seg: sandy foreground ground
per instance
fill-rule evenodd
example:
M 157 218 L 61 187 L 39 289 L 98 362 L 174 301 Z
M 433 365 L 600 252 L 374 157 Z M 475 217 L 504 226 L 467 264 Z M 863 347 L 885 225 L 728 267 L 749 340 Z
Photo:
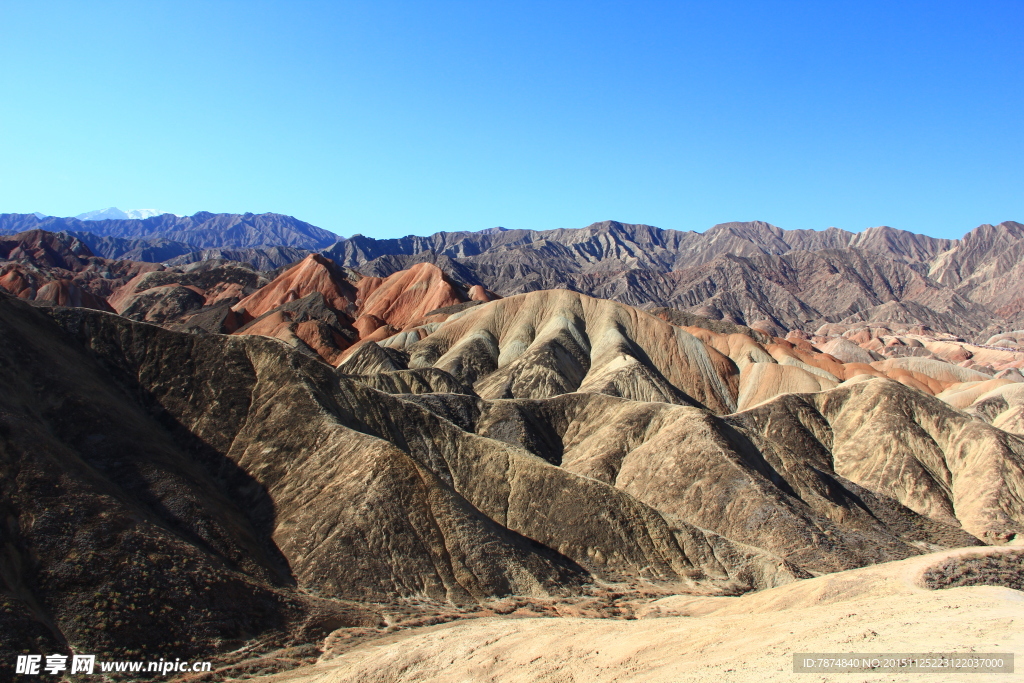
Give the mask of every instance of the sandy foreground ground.
M 941 566 L 954 573 L 973 560 L 1000 563 L 1003 576 L 1024 573 L 1024 549 L 1016 547 L 958 549 L 820 577 L 740 597 L 668 597 L 648 604 L 634 620 L 562 618 L 483 618 L 396 633 L 310 666 L 258 679 L 266 683 L 406 683 L 549 682 L 566 683 L 723 681 L 750 682 L 793 681 L 858 683 L 862 681 L 1024 681 L 1024 592 L 1000 586 L 973 586 L 931 590 L 925 587 L 927 573 Z M 886 653 L 993 652 L 1017 654 L 1015 673 L 948 673 L 825 674 L 792 672 L 794 652 L 829 653 Z

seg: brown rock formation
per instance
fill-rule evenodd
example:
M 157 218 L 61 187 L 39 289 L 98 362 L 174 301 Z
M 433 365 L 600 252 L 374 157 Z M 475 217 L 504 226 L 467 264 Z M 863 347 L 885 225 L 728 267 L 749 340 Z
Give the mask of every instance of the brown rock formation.
M 683 329 L 630 307 L 565 291 L 535 293 L 464 308 L 402 348 L 364 343 L 341 364 L 350 377 L 277 341 L 256 335 L 183 334 L 84 309 L 34 309 L 10 297 L 0 296 L 0 380 L 14 391 L 0 393 L 0 454 L 12 473 L 4 491 L 10 534 L 6 553 L 16 567 L 2 614 L 13 648 L 139 648 L 155 629 L 180 646 L 176 654 L 233 646 L 255 634 L 293 632 L 322 623 L 376 623 L 375 608 L 355 608 L 350 601 L 390 601 L 421 596 L 462 603 L 502 594 L 548 595 L 577 590 L 591 578 L 649 580 L 714 592 L 780 585 L 808 575 L 905 557 L 939 547 L 1009 541 L 1024 530 L 1024 440 L 889 379 L 867 378 L 823 391 L 826 371 L 808 361 L 849 370 L 830 356 L 776 342 L 767 349 L 746 334 Z M 251 321 L 275 333 L 286 312 L 298 331 L 334 310 L 318 288 Z M 814 392 L 746 400 L 744 383 L 770 372 L 818 381 Z M 999 416 L 1012 407 L 1008 381 L 979 396 L 972 408 Z M 931 379 L 932 365 L 915 358 L 916 365 L 865 366 L 880 374 L 900 369 Z M 153 589 L 172 610 L 140 614 L 125 605 L 149 604 Z M 722 414 L 731 412 L 739 396 L 753 407 L 724 417 L 693 406 L 696 401 Z M 961 383 L 972 371 L 932 360 Z
M 10 236 L 0 236 L 0 288 L 21 299 L 46 301 L 60 305 L 85 307 L 109 311 L 114 309 L 105 300 L 113 291 L 138 273 L 161 268 L 157 265 L 124 261 L 110 261 L 94 256 L 85 244 L 76 238 L 65 234 L 54 234 L 37 229 Z
M 739 370 L 729 358 L 687 332 L 660 319 L 625 306 L 562 290 L 553 290 L 509 298 L 476 307 L 442 324 L 436 331 L 404 348 L 410 355 L 410 368 L 437 367 L 472 385 L 483 398 L 540 398 L 579 390 L 618 395 L 638 400 L 656 400 L 682 404 L 697 402 L 719 412 L 730 412 L 735 405 Z M 398 349 L 407 339 L 396 338 L 387 345 Z
M 883 226 L 855 234 L 839 230 L 784 230 L 761 222 L 720 224 L 699 235 L 608 221 L 579 230 L 529 231 L 523 230 L 446 233 L 381 242 L 359 236 L 333 246 L 328 254 L 343 264 L 381 277 L 423 261 L 435 263 L 461 281 L 482 285 L 504 296 L 551 288 L 566 288 L 636 306 L 665 306 L 755 327 L 773 336 L 784 336 L 787 330 L 843 321 L 922 323 L 961 334 L 975 334 L 992 326 L 994 318 L 1014 319 L 1024 297 L 1018 285 L 1024 256 L 1023 227 L 1014 222 L 979 227 L 960 240 L 940 240 Z
M 307 257 L 267 285 L 238 302 L 233 309 L 246 320 L 253 320 L 287 303 L 301 299 L 314 292 L 321 294 L 329 307 L 340 312 L 354 312 L 358 292 L 349 278 L 349 274 L 338 268 L 328 259 L 315 254 Z
M 272 336 L 315 353 L 334 366 L 350 352 L 357 341 L 365 343 L 383 340 L 404 329 L 447 319 L 447 309 L 470 301 L 470 293 L 432 264 L 423 263 L 385 278 L 363 277 L 356 273 L 337 268 L 330 260 L 318 255 L 311 255 L 231 307 L 242 323 L 233 333 Z M 296 301 L 311 302 L 316 298 L 316 312 L 305 305 L 296 308 Z M 477 297 L 494 298 L 493 294 L 477 291 Z
M 481 287 L 477 292 L 478 299 L 474 299 L 433 264 L 422 263 L 383 279 L 366 277 L 357 284 L 360 296 L 359 316 L 371 316 L 373 330 L 383 326 L 375 321 L 380 321 L 398 330 L 404 329 L 409 323 L 421 319 L 428 312 L 470 300 L 488 300 Z

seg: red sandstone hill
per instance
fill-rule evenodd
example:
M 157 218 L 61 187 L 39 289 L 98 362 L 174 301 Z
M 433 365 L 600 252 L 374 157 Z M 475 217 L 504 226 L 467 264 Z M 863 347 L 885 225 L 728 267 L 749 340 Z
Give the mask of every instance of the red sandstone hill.
M 66 234 L 35 230 L 0 238 L 0 269 L 0 288 L 22 299 L 48 301 L 64 306 L 94 308 L 179 330 L 262 335 L 276 337 L 336 365 L 344 351 L 361 341 L 383 339 L 412 326 L 445 320 L 448 313 L 426 315 L 440 309 L 474 301 L 485 302 L 499 297 L 482 287 L 460 285 L 434 265 L 425 263 L 384 277 L 365 277 L 314 253 L 270 280 L 246 264 L 211 261 L 174 267 L 133 261 L 116 261 L 95 256 L 79 238 Z
M 78 239 L 67 234 L 53 233 L 40 230 L 33 230 L 14 235 L 0 237 L 0 258 L 20 261 L 37 267 L 60 268 L 76 272 L 89 265 L 91 259 L 96 258 L 86 245 Z
M 360 280 L 357 286 L 360 293 L 359 309 L 360 317 L 356 322 L 364 337 L 368 337 L 382 327 L 390 328 L 392 334 L 402 330 L 414 323 L 423 324 L 426 313 L 469 301 L 491 301 L 499 297 L 479 286 L 474 286 L 468 289 L 454 282 L 442 271 L 431 263 L 421 263 L 385 278 L 367 277 Z
M 423 263 L 383 278 L 362 276 L 351 270 L 339 268 L 329 259 L 314 253 L 287 270 L 271 282 L 235 304 L 232 308 L 241 326 L 227 331 L 237 334 L 253 334 L 275 337 L 301 349 L 312 351 L 331 364 L 337 364 L 348 350 L 359 342 L 383 340 L 407 328 L 444 320 L 449 316 L 445 313 L 426 316 L 436 310 L 472 301 L 488 301 L 498 297 L 481 287 L 468 288 L 454 281 L 433 264 Z
M 161 268 L 160 265 L 129 261 L 113 261 L 95 256 L 83 242 L 68 234 L 32 230 L 14 235 L 0 237 L 0 288 L 19 298 L 30 300 L 51 301 L 59 305 L 91 308 L 108 311 L 114 310 L 106 300 L 110 294 L 138 273 Z
M 338 311 L 354 311 L 353 307 L 357 296 L 356 290 L 345 271 L 336 267 L 332 261 L 315 253 L 307 257 L 265 286 L 238 302 L 233 309 L 246 319 L 253 320 L 287 303 L 301 299 L 315 292 L 321 294 L 328 305 Z

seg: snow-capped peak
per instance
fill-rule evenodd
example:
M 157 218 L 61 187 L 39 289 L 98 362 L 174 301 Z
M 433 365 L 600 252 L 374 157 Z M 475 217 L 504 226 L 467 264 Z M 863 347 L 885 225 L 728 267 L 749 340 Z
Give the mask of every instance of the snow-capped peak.
M 129 210 L 123 211 L 115 207 L 111 207 L 106 209 L 91 211 L 75 216 L 78 220 L 87 221 L 94 220 L 143 219 L 161 215 L 166 212 L 153 209 L 147 209 Z

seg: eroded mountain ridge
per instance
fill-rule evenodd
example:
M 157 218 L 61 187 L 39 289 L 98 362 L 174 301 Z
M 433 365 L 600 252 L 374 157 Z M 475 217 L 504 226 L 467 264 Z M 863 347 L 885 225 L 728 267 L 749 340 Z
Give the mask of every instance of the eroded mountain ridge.
M 16 296 L 0 295 L 0 446 L 3 450 L 7 566 L 0 629 L 14 637 L 8 654 L 28 649 L 144 653 L 158 630 L 178 655 L 223 652 L 260 637 L 314 643 L 334 629 L 385 629 L 387 611 L 413 600 L 465 605 L 509 595 L 566 601 L 608 585 L 643 585 L 674 594 L 730 595 L 947 548 L 1016 542 L 1024 528 L 1023 334 L 1005 329 L 979 345 L 898 317 L 825 323 L 814 330 L 754 328 L 669 307 L 647 310 L 563 288 L 504 293 L 457 274 L 464 265 L 445 257 L 373 275 L 379 256 L 356 267 L 315 253 L 274 272 L 220 259 L 179 266 L 99 258 L 73 236 L 35 231 L 4 240 L 3 286 Z M 900 245 L 910 258 L 944 260 L 964 283 L 1010 268 L 948 255 L 958 245 L 924 241 Z M 902 280 L 878 274 L 891 290 L 930 292 L 934 281 L 911 259 Z M 811 235 L 826 249 L 706 259 L 822 258 L 842 235 Z

